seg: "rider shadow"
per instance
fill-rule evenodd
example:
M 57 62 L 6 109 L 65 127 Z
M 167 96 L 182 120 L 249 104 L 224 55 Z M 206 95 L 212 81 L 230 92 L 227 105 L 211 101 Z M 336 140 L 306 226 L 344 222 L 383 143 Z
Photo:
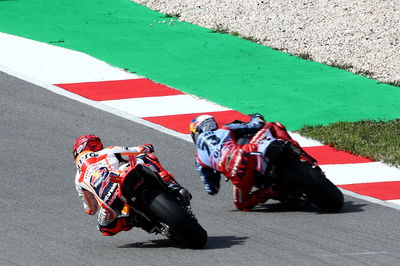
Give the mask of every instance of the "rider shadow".
M 117 247 L 120 248 L 149 248 L 147 249 L 154 248 L 165 248 L 176 247 L 178 248 L 184 245 L 180 245 L 180 244 L 168 239 L 154 239 L 156 240 L 152 240 L 127 244 L 120 246 Z
M 343 207 L 341 211 L 340 209 L 340 213 L 350 213 L 361 212 L 365 211 L 362 207 L 369 205 L 367 204 L 354 204 L 354 202 L 352 201 L 346 201 L 348 202 L 344 202 L 344 206 Z
M 320 210 L 316 205 L 312 204 L 299 203 L 295 203 L 288 205 L 286 205 L 280 202 L 275 201 L 273 202 L 259 205 L 252 209 L 252 212 L 292 212 L 296 211 L 301 212 L 313 212 L 319 214 L 332 214 L 349 213 L 362 212 L 365 210 L 362 208 L 368 204 L 356 204 L 352 201 L 346 201 L 343 206 L 341 210 L 337 212 L 325 212 Z
M 224 236 L 209 236 L 207 243 L 202 249 L 221 249 L 230 248 L 237 245 L 243 245 L 248 238 L 248 237 Z M 188 249 L 188 247 L 183 244 L 178 243 L 168 239 L 156 239 L 147 241 L 139 242 L 118 246 L 118 248 L 169 248 L 173 248 Z

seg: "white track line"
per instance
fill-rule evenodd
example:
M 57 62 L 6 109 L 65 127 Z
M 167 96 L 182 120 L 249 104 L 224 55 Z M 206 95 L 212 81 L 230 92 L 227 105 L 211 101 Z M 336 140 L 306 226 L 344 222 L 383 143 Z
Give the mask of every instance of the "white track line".
M 400 199 L 398 200 L 387 200 L 387 202 L 395 204 L 398 204 L 400 207 Z
M 345 194 L 352 197 L 361 199 L 367 201 L 377 204 L 387 207 L 393 208 L 399 210 L 400 210 L 400 205 L 396 204 L 395 200 L 387 201 L 380 200 L 372 197 L 366 196 L 347 190 L 340 188 L 339 188 L 343 193 L 344 194 Z

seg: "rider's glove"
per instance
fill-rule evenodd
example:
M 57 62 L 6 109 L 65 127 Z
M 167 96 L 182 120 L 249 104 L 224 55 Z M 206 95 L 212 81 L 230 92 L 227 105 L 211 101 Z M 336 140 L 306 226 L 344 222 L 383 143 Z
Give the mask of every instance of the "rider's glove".
M 154 152 L 154 148 L 152 144 L 144 144 L 143 146 L 142 144 L 143 150 L 143 152 L 151 153 Z
M 256 119 L 261 123 L 265 123 L 266 122 L 263 115 L 258 113 L 254 113 L 256 114 L 252 114 L 249 116 L 253 119 L 257 118 Z
M 209 195 L 216 195 L 219 191 L 220 185 L 220 181 L 221 177 L 219 173 L 217 171 L 206 168 L 207 169 L 206 174 L 207 172 L 207 176 L 204 176 L 204 175 L 200 177 L 204 184 L 205 189 Z

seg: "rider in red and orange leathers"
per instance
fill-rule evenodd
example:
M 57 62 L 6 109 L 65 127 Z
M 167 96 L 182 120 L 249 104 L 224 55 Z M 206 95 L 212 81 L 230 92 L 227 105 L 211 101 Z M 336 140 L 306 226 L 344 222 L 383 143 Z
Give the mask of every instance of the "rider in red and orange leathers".
M 255 182 L 255 173 L 258 166 L 257 157 L 249 153 L 259 151 L 260 143 L 266 147 L 275 140 L 278 143 L 283 143 L 287 140 L 299 147 L 298 143 L 291 138 L 284 127 L 279 123 L 266 122 L 261 114 L 251 115 L 251 121 L 246 123 L 239 121 L 235 121 L 219 128 L 214 118 L 209 115 L 202 115 L 196 118 L 191 122 L 190 127 L 191 135 L 196 145 L 197 150 L 196 159 L 196 167 L 201 179 L 203 182 L 206 190 L 210 195 L 214 195 L 218 193 L 220 184 L 220 174 L 231 180 L 234 186 L 234 203 L 237 209 L 243 211 L 247 211 L 259 203 L 262 203 L 271 198 L 279 199 L 280 195 L 271 186 L 263 189 L 259 189 L 255 191 L 251 191 Z M 254 135 L 248 144 L 238 145 L 237 140 L 245 135 Z
M 172 193 L 178 196 L 187 197 L 183 200 L 191 200 L 187 198 L 190 193 L 179 185 L 176 181 L 173 175 L 165 170 L 160 163 L 157 157 L 152 154 L 154 150 L 152 144 L 147 144 L 135 147 L 115 146 L 104 148 L 102 143 L 99 137 L 94 135 L 85 135 L 77 138 L 74 144 L 73 153 L 77 170 L 75 178 L 76 189 L 83 202 L 85 212 L 91 215 L 96 214 L 100 206 L 98 218 L 98 229 L 104 235 L 109 236 L 114 235 L 121 231 L 127 231 L 137 224 L 138 217 L 133 213 L 131 213 L 124 197 L 119 195 L 120 184 L 111 182 L 114 176 L 116 178 L 124 174 L 124 170 L 129 164 L 134 162 L 145 165 L 160 175 L 166 183 Z

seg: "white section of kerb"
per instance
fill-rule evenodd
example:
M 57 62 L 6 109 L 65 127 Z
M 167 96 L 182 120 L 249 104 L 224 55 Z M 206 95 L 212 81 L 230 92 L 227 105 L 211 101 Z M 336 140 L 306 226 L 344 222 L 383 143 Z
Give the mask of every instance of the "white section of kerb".
M 135 98 L 116 100 L 102 101 L 102 103 L 116 109 L 124 111 L 135 116 L 142 117 L 164 116 L 173 115 L 194 113 L 198 113 L 220 111 L 231 110 L 227 108 L 194 96 L 185 94 L 185 95 L 164 96 L 158 97 Z
M 319 146 L 323 146 L 323 144 L 315 140 L 307 138 L 302 136 L 297 133 L 293 132 L 289 132 L 290 136 L 300 144 L 300 146 L 304 147 Z
M 49 84 L 72 83 L 115 80 L 136 79 L 141 77 L 110 65 L 86 54 L 79 52 L 16 36 L 4 33 L 0 33 L 0 63 L 17 72 Z
M 400 181 L 400 169 L 395 167 L 388 166 L 380 162 L 371 162 L 367 163 L 346 164 L 330 165 L 322 165 L 320 166 L 325 173 L 328 179 L 329 179 L 336 185 L 354 184 L 361 183 L 385 182 L 390 181 Z

